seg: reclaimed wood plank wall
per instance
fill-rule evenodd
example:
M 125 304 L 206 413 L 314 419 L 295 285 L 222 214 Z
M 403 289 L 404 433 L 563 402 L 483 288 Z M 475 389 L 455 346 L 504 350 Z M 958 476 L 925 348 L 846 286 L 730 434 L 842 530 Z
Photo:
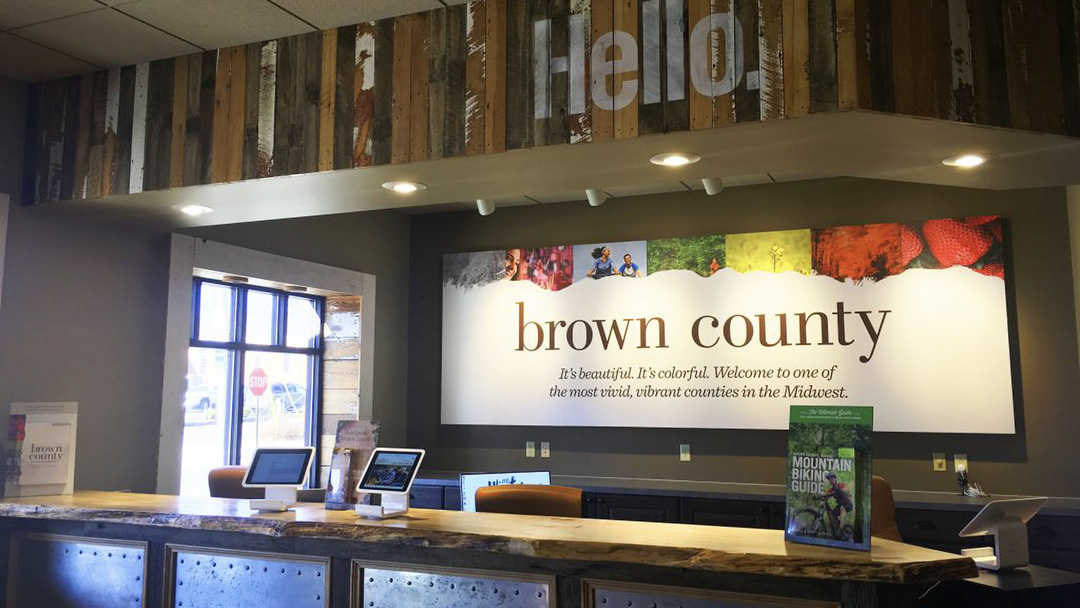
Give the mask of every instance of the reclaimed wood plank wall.
M 502 152 L 548 145 L 585 143 L 794 117 L 854 108 L 1080 136 L 1080 2 L 1073 0 L 477 0 L 448 8 L 108 70 L 31 87 L 24 191 L 26 204 L 104 197 L 168 188 Z

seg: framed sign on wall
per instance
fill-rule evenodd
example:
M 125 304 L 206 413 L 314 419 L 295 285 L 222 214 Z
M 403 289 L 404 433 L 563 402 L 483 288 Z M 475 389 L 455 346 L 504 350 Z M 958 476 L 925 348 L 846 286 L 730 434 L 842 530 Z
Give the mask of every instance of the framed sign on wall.
M 443 257 L 442 424 L 786 429 L 790 404 L 872 404 L 877 431 L 1014 433 L 1014 415 L 1002 221 L 997 215 L 897 223 L 624 242 L 612 242 L 452 254 Z

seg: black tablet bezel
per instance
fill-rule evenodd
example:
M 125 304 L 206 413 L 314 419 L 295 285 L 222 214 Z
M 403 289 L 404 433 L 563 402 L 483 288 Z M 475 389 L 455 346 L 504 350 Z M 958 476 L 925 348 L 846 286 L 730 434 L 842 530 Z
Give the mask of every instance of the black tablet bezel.
M 299 487 L 305 482 L 310 472 L 311 464 L 314 458 L 314 449 L 309 447 L 301 448 L 258 448 L 255 453 L 249 466 L 242 483 L 242 487 Z M 278 483 L 261 482 L 251 479 L 257 469 L 256 465 L 264 454 L 283 454 L 296 455 L 301 454 L 305 455 L 304 464 L 299 473 L 299 477 L 296 482 Z
M 408 492 L 419 471 L 425 452 L 420 449 L 394 448 L 376 448 L 373 452 L 360 478 L 357 488 L 357 492 L 378 493 L 385 493 L 400 494 Z M 415 463 L 412 465 L 405 483 L 403 489 L 399 490 L 367 486 L 365 483 L 380 454 L 404 454 L 411 455 L 416 457 Z

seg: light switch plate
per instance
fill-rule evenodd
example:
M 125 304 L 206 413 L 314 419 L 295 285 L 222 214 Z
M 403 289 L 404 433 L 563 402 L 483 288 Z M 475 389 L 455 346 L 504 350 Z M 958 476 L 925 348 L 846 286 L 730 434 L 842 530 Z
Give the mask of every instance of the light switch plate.
M 680 461 L 685 462 L 691 461 L 690 444 L 680 444 Z
M 947 471 L 947 462 L 945 453 L 933 452 L 933 470 L 936 472 L 943 472 Z
M 545 441 L 546 442 L 541 442 L 541 452 L 540 454 L 541 458 L 550 458 L 550 443 Z
M 958 473 L 961 471 L 969 472 L 970 470 L 968 466 L 968 459 L 966 454 L 956 453 L 954 456 L 954 472 Z
M 534 458 L 536 455 L 536 446 L 534 441 L 527 441 L 525 444 L 525 456 L 528 458 Z

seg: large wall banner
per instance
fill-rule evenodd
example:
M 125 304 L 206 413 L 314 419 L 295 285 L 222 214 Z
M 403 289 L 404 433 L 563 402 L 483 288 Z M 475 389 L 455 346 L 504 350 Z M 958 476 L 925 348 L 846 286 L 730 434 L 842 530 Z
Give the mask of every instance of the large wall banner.
M 443 263 L 442 420 L 443 424 L 786 429 L 791 404 L 873 405 L 876 431 L 1013 433 L 1014 422 L 1001 217 L 982 216 L 917 222 L 624 242 L 609 242 L 445 255 Z

